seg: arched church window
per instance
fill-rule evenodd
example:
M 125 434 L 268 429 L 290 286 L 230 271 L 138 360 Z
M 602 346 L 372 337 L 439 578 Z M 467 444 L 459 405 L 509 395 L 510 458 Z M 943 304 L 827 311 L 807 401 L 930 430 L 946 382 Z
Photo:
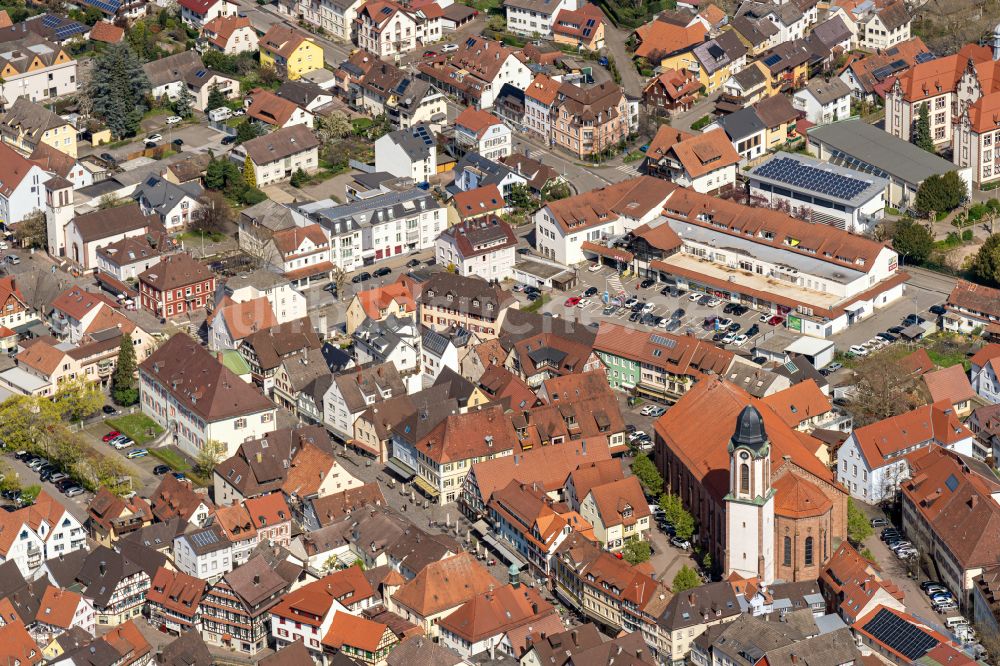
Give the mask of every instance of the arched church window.
M 750 469 L 748 464 L 742 463 L 740 466 L 740 493 L 750 493 Z
M 810 536 L 805 538 L 804 559 L 806 565 L 813 565 L 813 537 Z
M 792 556 L 792 539 L 788 536 L 783 537 L 783 566 L 791 566 Z

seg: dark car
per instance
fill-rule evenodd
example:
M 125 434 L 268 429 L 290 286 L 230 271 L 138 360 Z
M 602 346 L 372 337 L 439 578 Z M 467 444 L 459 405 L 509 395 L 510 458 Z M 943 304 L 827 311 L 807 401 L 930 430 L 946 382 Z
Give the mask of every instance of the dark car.
M 148 149 L 153 149 L 157 148 L 157 144 L 156 143 L 151 141 L 147 141 L 146 143 L 145 141 L 145 148 Z
M 934 305 L 929 308 L 929 312 L 933 314 L 938 316 L 946 314 L 947 311 L 945 307 L 941 305 Z
M 915 314 L 909 314 L 903 321 L 904 326 L 908 326 L 917 324 L 921 324 L 925 322 L 925 319 Z
M 221 145 L 230 145 L 235 143 L 238 138 L 234 135 L 226 135 L 221 141 Z
M 171 469 L 169 466 L 162 464 L 158 465 L 152 470 L 154 475 L 162 475 L 167 473 L 171 471 Z
M 757 335 L 760 331 L 759 326 L 755 323 L 746 331 L 746 335 L 751 338 Z
M 767 363 L 767 358 L 762 356 L 758 356 L 751 359 L 753 363 L 760 365 Z
M 633 323 L 638 322 L 641 316 L 640 312 L 636 311 L 633 311 L 628 318 L 629 321 Z
M 352 278 L 352 283 L 360 283 L 371 279 L 372 275 L 367 272 L 362 272 Z
M 175 479 L 180 480 L 186 480 L 186 475 L 182 472 L 173 472 L 172 475 Z
M 683 308 L 678 308 L 672 313 L 671 318 L 674 319 L 680 319 L 685 316 L 686 312 Z
M 76 482 L 71 478 L 67 478 L 60 481 L 55 484 L 55 486 L 60 492 L 64 492 L 71 487 L 75 486 Z
M 901 333 L 904 329 L 904 327 L 902 326 L 894 326 L 888 329 L 889 333 L 897 335 Z
M 721 342 L 727 333 L 723 332 L 716 332 L 712 337 L 712 341 L 715 342 Z
M 110 405 L 105 405 L 101 408 L 103 413 L 109 415 L 114 415 L 118 413 L 117 409 Z
M 409 260 L 406 264 L 406 268 L 413 268 L 419 266 L 422 262 L 418 259 L 413 259 Z
M 735 303 L 729 303 L 724 306 L 723 311 L 724 314 L 735 314 L 740 306 Z
M 636 302 L 636 303 L 632 305 L 631 310 L 633 312 L 641 312 L 646 303 L 642 302 Z
M 540 298 L 540 294 L 539 293 L 531 292 L 532 293 L 527 293 L 527 299 L 529 302 L 533 302 L 539 299 Z
M 886 332 L 880 332 L 875 336 L 891 343 L 897 341 L 898 337 Z
M 377 269 L 372 273 L 372 277 L 379 278 L 391 274 L 392 269 L 388 267 L 382 267 Z
M 184 143 L 183 139 L 179 138 L 175 138 L 172 142 L 173 145 L 179 147 L 184 145 Z
M 653 286 L 656 282 L 656 280 L 652 278 L 647 278 L 640 283 L 640 288 L 646 289 Z
M 592 286 L 585 290 L 585 291 L 583 295 L 586 297 L 590 297 L 595 296 L 598 292 L 599 291 L 597 287 Z
M 336 296 L 337 288 L 336 284 L 331 282 L 324 286 L 323 290 L 328 292 Z
M 117 165 L 117 160 L 112 154 L 105 152 L 106 153 L 101 153 L 99 157 L 106 162 L 112 165 Z

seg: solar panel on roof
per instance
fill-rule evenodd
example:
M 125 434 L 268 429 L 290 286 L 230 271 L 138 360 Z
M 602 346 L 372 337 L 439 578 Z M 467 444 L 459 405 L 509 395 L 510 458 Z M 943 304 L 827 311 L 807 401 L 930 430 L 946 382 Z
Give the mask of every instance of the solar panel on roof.
M 764 60 L 764 64 L 769 67 L 772 66 L 781 60 L 781 56 L 776 54 L 772 54 L 774 55 L 769 56 Z
M 591 29 L 589 28 L 584 28 L 583 31 L 583 36 L 588 37 L 589 37 L 591 33 Z
M 956 490 L 958 486 L 958 482 L 955 476 L 952 473 L 946 480 L 946 486 L 952 493 Z
M 593 19 L 588 19 L 586 23 L 586 26 L 589 27 L 593 27 L 595 24 L 595 20 Z
M 670 349 L 674 348 L 676 345 L 676 339 L 666 338 L 658 334 L 654 334 L 650 336 L 650 341 L 655 344 Z
M 915 55 L 915 62 L 919 64 L 927 62 L 936 58 L 932 53 L 927 52 L 923 52 Z
M 754 174 L 790 185 L 794 187 L 847 200 L 851 200 L 863 192 L 872 184 L 868 181 L 814 167 L 791 158 L 777 158 L 766 163 L 754 170 Z
M 192 535 L 192 540 L 199 546 L 204 547 L 218 542 L 218 538 L 214 531 L 209 530 L 201 532 Z
M 46 14 L 40 19 L 43 26 L 51 28 L 61 22 L 60 18 L 51 14 Z
M 913 624 L 883 608 L 862 628 L 867 632 L 881 642 L 908 659 L 913 661 L 921 658 L 931 649 L 937 645 L 939 641 Z

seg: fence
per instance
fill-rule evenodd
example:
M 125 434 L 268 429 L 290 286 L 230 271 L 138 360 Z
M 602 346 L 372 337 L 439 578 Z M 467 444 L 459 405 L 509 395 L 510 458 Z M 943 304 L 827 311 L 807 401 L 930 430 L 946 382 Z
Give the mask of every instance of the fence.
M 238 134 L 236 128 L 231 126 L 227 125 L 225 121 L 209 121 L 208 125 L 212 128 L 231 136 Z
M 365 173 L 374 173 L 376 169 L 375 166 L 376 165 L 364 163 L 353 159 L 349 159 L 349 166 L 354 169 L 361 171 Z

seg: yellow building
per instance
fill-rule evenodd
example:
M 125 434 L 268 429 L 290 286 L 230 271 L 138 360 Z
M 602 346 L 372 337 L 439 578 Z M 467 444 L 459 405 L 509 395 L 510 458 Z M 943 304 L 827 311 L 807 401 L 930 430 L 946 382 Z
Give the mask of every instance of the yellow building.
M 745 65 L 748 50 L 735 31 L 726 31 L 714 38 L 696 46 L 690 50 L 674 54 L 660 61 L 664 72 L 668 68 L 691 73 L 698 81 L 704 90 L 704 94 L 711 94 L 720 89 L 735 72 L 740 71 Z
M 324 55 L 322 47 L 315 42 L 312 37 L 293 28 L 276 24 L 259 40 L 260 60 L 262 66 L 270 66 L 287 76 L 288 80 L 296 80 L 306 73 L 324 68 Z
M 73 125 L 45 107 L 24 97 L 19 97 L 0 122 L 0 136 L 4 142 L 26 155 L 30 155 L 39 143 L 44 143 L 72 157 L 77 158 L 77 131 Z

